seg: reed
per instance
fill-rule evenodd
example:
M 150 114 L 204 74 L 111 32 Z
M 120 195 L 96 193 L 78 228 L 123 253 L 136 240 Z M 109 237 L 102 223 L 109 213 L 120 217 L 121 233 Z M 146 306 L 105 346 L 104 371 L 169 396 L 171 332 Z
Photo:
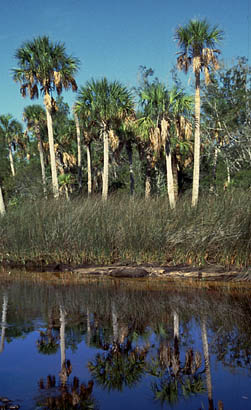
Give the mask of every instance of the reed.
M 237 190 L 224 193 L 220 196 L 202 195 L 197 208 L 190 208 L 190 197 L 181 196 L 174 211 L 170 209 L 167 198 L 153 198 L 148 200 L 115 195 L 110 197 L 106 203 L 98 198 L 84 198 L 67 201 L 62 198 L 58 200 L 44 200 L 25 202 L 17 207 L 9 208 L 5 216 L 0 217 L 0 260 L 22 263 L 29 261 L 39 264 L 58 262 L 76 265 L 85 263 L 108 264 L 116 262 L 141 263 L 151 262 L 166 263 L 191 263 L 195 264 L 216 263 L 231 265 L 248 266 L 250 262 L 251 248 L 251 209 L 250 192 Z

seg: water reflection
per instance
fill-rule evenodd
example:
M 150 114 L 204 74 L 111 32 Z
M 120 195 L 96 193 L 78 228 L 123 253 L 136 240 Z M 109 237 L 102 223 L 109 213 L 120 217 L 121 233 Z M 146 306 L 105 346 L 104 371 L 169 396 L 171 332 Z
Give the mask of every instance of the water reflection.
M 250 400 L 248 387 L 250 383 L 251 309 L 250 297 L 243 294 L 232 295 L 223 292 L 183 291 L 173 288 L 152 291 L 144 289 L 134 290 L 123 287 L 120 282 L 89 284 L 82 286 L 60 286 L 19 281 L 0 283 L 0 298 L 2 302 L 0 360 L 1 371 L 0 380 L 0 401 L 5 396 L 10 400 L 9 405 L 19 405 L 25 409 L 85 409 L 94 408 L 107 409 L 119 407 L 123 409 L 143 407 L 149 409 L 173 406 L 176 410 L 189 408 L 196 409 L 223 409 L 223 401 L 226 408 L 247 409 Z M 236 387 L 226 392 L 226 385 Z M 10 382 L 17 379 L 18 383 Z
M 7 322 L 6 324 L 7 311 L 8 299 L 8 295 L 4 294 L 3 297 L 2 312 L 2 316 L 1 333 L 0 351 L 0 353 L 2 353 L 4 349 L 5 333 Z

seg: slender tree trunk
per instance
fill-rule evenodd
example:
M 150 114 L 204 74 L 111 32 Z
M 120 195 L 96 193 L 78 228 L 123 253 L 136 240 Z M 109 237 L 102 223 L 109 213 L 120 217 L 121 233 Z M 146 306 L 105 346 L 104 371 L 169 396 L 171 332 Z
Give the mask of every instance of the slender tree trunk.
M 45 169 L 44 152 L 42 143 L 40 135 L 37 135 L 38 143 L 39 154 L 40 158 L 41 171 L 42 177 L 43 189 L 45 196 L 46 194 L 46 180 Z
M 56 163 L 56 159 L 54 145 L 53 128 L 52 123 L 52 119 L 50 110 L 47 106 L 45 103 L 47 120 L 48 136 L 49 144 L 50 156 L 51 170 L 52 180 L 52 184 L 53 194 L 56 199 L 59 197 L 59 188 L 57 174 Z
M 2 188 L 0 184 L 0 215 L 2 215 L 3 216 L 6 212 L 4 201 L 3 197 Z
M 174 209 L 176 204 L 175 203 L 174 186 L 173 179 L 172 166 L 172 162 L 170 148 L 167 148 L 165 155 L 166 159 L 166 163 L 167 179 L 167 185 L 168 193 L 170 208 L 173 209 Z
M 15 176 L 16 175 L 14 165 L 13 155 L 12 153 L 11 144 L 9 144 L 9 157 L 10 165 L 12 176 Z
M 5 295 L 3 297 L 2 314 L 2 323 L 1 336 L 0 349 L 0 353 L 2 353 L 4 349 L 5 334 L 6 324 L 7 313 L 8 297 L 9 296 Z
M 60 342 L 61 362 L 61 368 L 60 375 L 62 384 L 65 384 L 67 380 L 66 363 L 65 341 L 65 324 L 66 326 L 65 317 L 65 313 L 64 309 L 60 304 Z
M 208 394 L 209 410 L 214 410 L 213 402 L 212 387 L 211 373 L 210 366 L 210 358 L 208 344 L 207 332 L 206 325 L 206 321 L 204 317 L 203 317 L 201 321 L 201 329 L 203 348 L 205 362 L 205 366 L 206 380 Z
M 145 199 L 149 199 L 151 195 L 151 165 L 150 163 L 151 159 L 149 154 L 147 154 L 146 161 L 146 167 L 145 171 L 146 175 L 145 180 Z
M 229 164 L 227 164 L 227 185 L 229 186 L 231 181 L 230 170 Z
M 113 336 L 113 340 L 114 342 L 118 342 L 119 333 L 118 326 L 118 317 L 116 307 L 114 301 L 112 303 L 111 309 L 112 307 L 112 318 Z
M 172 365 L 174 374 L 177 375 L 180 369 L 180 362 L 179 343 L 179 315 L 177 311 L 175 310 L 173 311 L 174 329 L 174 350 L 172 360 Z
M 174 309 L 173 313 L 174 325 L 174 339 L 180 340 L 179 339 L 179 314 Z
M 67 185 L 64 186 L 64 187 L 66 199 L 68 202 L 70 200 L 69 195 L 69 189 Z
M 178 178 L 178 171 L 177 160 L 175 156 L 172 157 L 172 162 L 173 180 L 173 186 L 174 190 L 175 204 L 178 198 L 179 189 Z
M 175 209 L 175 204 L 174 185 L 173 180 L 172 163 L 171 150 L 169 134 L 168 130 L 169 128 L 169 123 L 163 118 L 161 121 L 161 135 L 162 143 L 164 146 L 166 162 L 167 185 L 167 186 L 169 201 L 171 209 Z
M 133 158 L 132 145 L 130 141 L 128 141 L 126 145 L 126 148 L 128 157 L 129 165 L 130 183 L 130 195 L 133 196 L 134 194 L 134 187 L 135 183 L 134 180 L 133 163 Z
M 76 128 L 77 138 L 77 154 L 78 162 L 77 160 L 78 166 L 78 178 L 79 190 L 83 189 L 82 188 L 82 164 L 81 145 L 81 137 L 79 119 L 77 113 L 73 110 Z M 89 190 L 88 193 L 89 195 Z
M 230 184 L 231 180 L 230 169 L 228 161 L 227 162 L 227 166 L 226 164 L 227 172 L 227 179 L 224 184 L 224 190 L 226 190 Z
M 192 205 L 193 207 L 197 206 L 199 194 L 199 186 L 200 164 L 200 72 L 196 70 L 195 75 L 195 127 L 194 150 L 194 158 L 193 177 L 192 200 Z
M 87 346 L 90 346 L 91 338 L 91 326 L 90 315 L 89 308 L 87 308 Z
M 106 125 L 103 131 L 103 143 L 104 147 L 103 170 L 103 176 L 102 174 L 103 179 L 102 194 L 102 199 L 106 201 L 108 197 L 109 176 L 109 144 L 108 133 L 106 127 Z
M 146 176 L 145 185 L 145 199 L 149 199 L 151 194 L 151 179 L 150 175 L 147 174 Z
M 92 192 L 92 168 L 91 151 L 91 144 L 90 142 L 86 145 L 87 155 L 87 163 L 88 181 L 88 196 L 91 196 Z
M 214 151 L 213 169 L 212 174 L 213 172 L 213 182 L 210 187 L 210 191 L 213 192 L 216 188 L 216 171 L 218 155 L 219 149 L 216 144 Z

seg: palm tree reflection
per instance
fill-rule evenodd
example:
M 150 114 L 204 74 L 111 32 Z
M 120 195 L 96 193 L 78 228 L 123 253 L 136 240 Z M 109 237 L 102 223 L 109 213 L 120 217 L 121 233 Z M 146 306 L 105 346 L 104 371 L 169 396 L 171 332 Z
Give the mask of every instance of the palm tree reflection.
M 192 395 L 198 394 L 205 391 L 202 375 L 203 370 L 199 371 L 202 364 L 200 352 L 194 352 L 191 348 L 186 351 L 184 364 L 182 366 L 180 359 L 180 352 L 179 345 L 180 341 L 179 322 L 179 314 L 176 309 L 173 313 L 173 348 L 165 336 L 163 332 L 159 347 L 158 355 L 154 358 L 152 358 L 148 365 L 148 373 L 158 379 L 152 382 L 151 387 L 153 394 L 154 400 L 160 402 L 162 406 L 165 403 L 169 405 L 173 405 L 177 403 L 180 397 L 188 398 Z
M 40 331 L 40 337 L 37 341 L 37 348 L 39 353 L 47 355 L 54 354 L 58 351 L 60 338 L 57 329 L 54 328 L 53 323 L 52 312 L 49 312 L 48 325 L 46 331 Z
M 48 375 L 46 383 L 41 379 L 39 385 L 40 390 L 45 392 L 42 397 L 38 402 L 39 408 L 44 409 L 83 409 L 87 410 L 96 408 L 94 399 L 92 395 L 93 385 L 93 381 L 89 381 L 87 386 L 83 383 L 80 384 L 78 377 L 73 377 L 73 381 L 66 384 L 61 382 L 61 381 L 57 384 L 55 376 Z
M 115 301 L 113 301 L 111 305 L 112 339 L 109 344 L 107 339 L 103 344 L 103 348 L 105 352 L 101 354 L 97 354 L 94 361 L 88 363 L 88 367 L 92 375 L 99 384 L 109 391 L 114 390 L 122 391 L 125 386 L 131 387 L 141 380 L 146 364 L 146 357 L 149 349 L 149 345 L 142 347 L 140 347 L 132 341 L 134 333 L 133 329 L 129 330 L 128 325 L 119 321 Z
M 93 385 L 94 384 L 92 380 L 89 381 L 87 386 L 83 383 L 80 384 L 79 379 L 74 376 L 72 381 L 69 381 L 69 377 L 72 372 L 72 366 L 70 360 L 66 359 L 65 333 L 66 321 L 66 312 L 64 306 L 60 304 L 59 308 L 60 334 L 60 367 L 59 378 L 58 382 L 54 375 L 48 375 L 45 383 L 42 378 L 39 382 L 40 391 L 44 393 L 39 401 L 40 408 L 45 409 L 84 409 L 86 410 L 95 408 L 95 403 L 92 395 Z M 44 344 L 39 343 L 40 346 Z
M 0 351 L 0 353 L 2 353 L 4 349 L 5 333 L 5 332 L 7 325 L 6 321 L 7 315 L 8 296 L 6 293 L 3 297 L 2 314 L 1 334 Z

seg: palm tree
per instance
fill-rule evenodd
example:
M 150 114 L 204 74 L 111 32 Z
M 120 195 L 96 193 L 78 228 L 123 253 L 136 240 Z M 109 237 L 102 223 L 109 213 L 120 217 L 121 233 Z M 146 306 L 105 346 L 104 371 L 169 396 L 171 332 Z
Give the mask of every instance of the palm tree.
M 81 131 L 82 131 L 83 142 L 86 147 L 87 161 L 87 170 L 88 180 L 87 184 L 88 190 L 88 196 L 92 195 L 92 164 L 91 145 L 93 141 L 98 135 L 97 127 L 95 127 L 95 122 L 90 116 L 90 112 L 88 108 L 85 104 L 79 104 L 74 106 L 74 116 L 77 130 L 78 140 L 79 141 L 78 146 L 78 159 L 79 155 L 80 146 L 79 148 Z
M 23 119 L 27 124 L 27 129 L 33 131 L 36 136 L 38 143 L 38 148 L 40 157 L 40 161 L 42 177 L 42 181 L 45 195 L 46 193 L 46 179 L 45 170 L 44 151 L 42 139 L 42 130 L 46 125 L 46 114 L 44 109 L 39 105 L 30 105 L 25 108 L 23 114 Z
M 146 138 L 149 138 L 155 152 L 158 153 L 163 146 L 166 161 L 167 179 L 167 187 L 170 205 L 171 209 L 175 207 L 175 201 L 173 185 L 173 177 L 171 159 L 170 129 L 169 112 L 169 98 L 168 91 L 165 86 L 165 85 L 156 80 L 153 84 L 145 83 L 144 87 L 140 92 L 141 103 L 143 107 L 144 117 L 140 121 L 143 139 L 146 130 L 147 134 Z
M 223 31 L 216 26 L 210 27 L 209 23 L 205 20 L 191 20 L 184 26 L 179 26 L 176 30 L 175 37 L 181 50 L 177 59 L 177 64 L 179 69 L 187 73 L 190 67 L 192 66 L 195 76 L 195 125 L 194 148 L 193 190 L 192 191 L 192 206 L 196 206 L 198 202 L 199 188 L 200 156 L 200 75 L 201 71 L 204 71 L 206 85 L 210 80 L 209 69 L 219 69 L 217 56 L 220 52 L 220 50 L 215 48 L 217 43 L 223 38 Z
M 103 177 L 102 196 L 103 200 L 107 200 L 108 195 L 109 175 L 109 135 L 113 135 L 113 133 L 125 119 L 133 113 L 133 101 L 130 92 L 120 83 L 116 81 L 110 82 L 104 77 L 103 79 L 95 81 L 87 82 L 86 86 L 81 88 L 76 106 L 77 111 L 86 110 L 89 112 L 89 116 L 96 124 L 100 128 L 100 133 L 103 138 L 104 155 L 103 162 Z
M 146 84 L 144 88 L 141 90 L 140 95 L 145 117 L 140 120 L 140 121 L 143 126 L 143 135 L 145 130 L 147 133 L 146 138 L 150 139 L 154 152 L 159 153 L 162 147 L 165 156 L 166 166 L 167 190 L 168 192 L 170 207 L 175 209 L 176 199 L 173 173 L 172 160 L 174 148 L 173 145 L 173 140 L 178 144 L 179 136 L 178 129 L 174 126 L 181 116 L 186 115 L 191 109 L 191 97 L 187 96 L 183 91 L 175 87 L 168 91 L 165 85 L 155 80 L 155 82 L 151 84 Z
M 20 140 L 20 136 L 22 133 L 22 127 L 21 123 L 14 119 L 11 114 L 6 114 L 8 115 L 1 115 L 0 118 L 0 131 L 2 135 L 8 146 L 9 157 L 11 172 L 14 177 L 16 174 L 14 165 L 13 152 L 13 148 L 15 151 L 19 138 Z
M 42 36 L 26 42 L 16 51 L 15 56 L 18 62 L 19 68 L 13 69 L 13 77 L 15 82 L 20 82 L 21 86 L 20 91 L 24 98 L 28 93 L 31 99 L 38 98 L 40 86 L 40 92 L 44 97 L 44 102 L 46 110 L 47 124 L 51 163 L 52 185 L 54 197 L 57 198 L 59 194 L 56 165 L 52 120 L 52 112 L 56 109 L 55 102 L 52 96 L 53 91 L 56 91 L 57 95 L 61 94 L 63 89 L 67 89 L 71 88 L 73 91 L 77 91 L 77 85 L 74 78 L 79 66 L 79 61 L 74 57 L 67 55 L 64 43 L 57 43 L 53 44 L 47 36 Z

